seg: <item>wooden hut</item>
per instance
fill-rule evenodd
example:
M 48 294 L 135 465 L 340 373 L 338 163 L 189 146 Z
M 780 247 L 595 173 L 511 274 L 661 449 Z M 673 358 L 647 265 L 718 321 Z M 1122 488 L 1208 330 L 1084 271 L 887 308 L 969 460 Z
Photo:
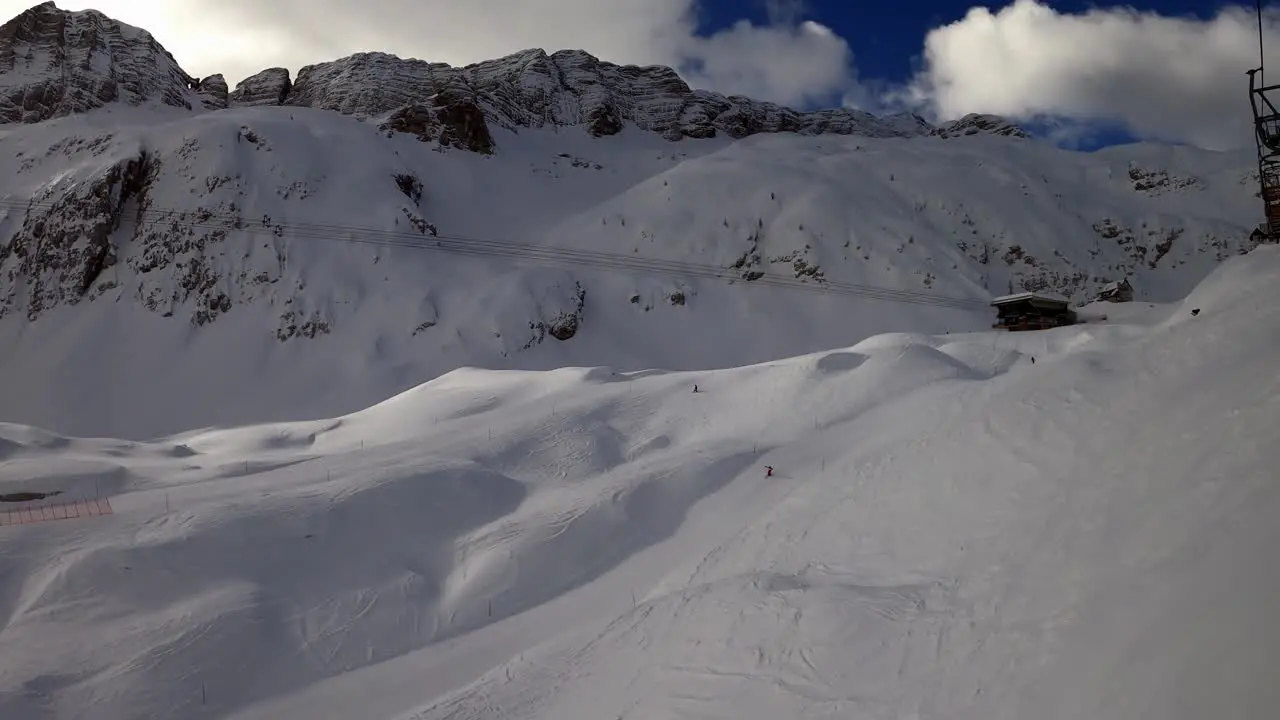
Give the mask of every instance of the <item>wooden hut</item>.
M 1025 292 L 994 298 L 990 304 L 997 309 L 997 321 L 992 327 L 1006 329 L 1012 331 L 1045 329 L 1074 324 L 1077 320 L 1076 314 L 1069 306 L 1068 300 L 1050 295 L 1031 292 Z
M 1131 302 L 1133 299 L 1133 288 L 1126 278 L 1122 280 L 1111 282 L 1103 286 L 1096 297 L 1096 301 L 1117 303 L 1120 302 Z

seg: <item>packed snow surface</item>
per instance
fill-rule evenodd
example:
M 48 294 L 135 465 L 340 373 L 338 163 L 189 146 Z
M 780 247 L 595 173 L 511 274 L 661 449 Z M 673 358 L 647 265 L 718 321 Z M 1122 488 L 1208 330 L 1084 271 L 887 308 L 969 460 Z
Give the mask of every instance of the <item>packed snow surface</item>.
M 459 369 L 362 411 L 329 419 L 196 431 L 147 442 L 67 437 L 26 426 L 0 425 L 0 491 L 110 497 L 114 515 L 0 528 L 0 718 L 540 719 L 587 718 L 1187 720 L 1270 717 L 1280 702 L 1277 682 L 1280 516 L 1277 451 L 1280 249 L 1264 247 L 1225 263 L 1179 302 L 1108 307 L 1108 322 L 1033 333 L 880 334 L 847 348 L 716 371 L 620 373 L 601 367 L 536 372 Z

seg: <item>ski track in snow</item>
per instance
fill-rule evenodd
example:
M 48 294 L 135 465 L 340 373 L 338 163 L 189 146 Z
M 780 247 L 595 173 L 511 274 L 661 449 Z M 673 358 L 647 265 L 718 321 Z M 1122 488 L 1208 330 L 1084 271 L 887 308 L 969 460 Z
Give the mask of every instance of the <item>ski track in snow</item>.
M 110 496 L 116 515 L 0 529 L 0 717 L 107 719 L 149 717 L 265 719 L 331 717 L 433 720 L 608 718 L 1140 718 L 1262 717 L 1280 702 L 1274 673 L 1280 582 L 1271 559 L 1280 537 L 1280 495 L 1274 482 L 1279 312 L 1269 298 L 1280 277 L 1280 251 L 1265 247 L 1225 263 L 1182 301 L 1155 308 L 1114 308 L 1130 320 L 1023 334 L 880 334 L 847 348 L 720 370 L 623 375 L 602 367 L 533 372 L 459 369 L 357 413 L 329 419 L 191 431 L 147 442 L 68 437 L 17 424 L 0 425 L 0 489 Z
M 447 151 L 333 113 L 277 106 L 202 113 L 110 110 L 0 130 L 0 237 L 19 231 L 27 199 L 79 189 L 145 148 L 162 168 L 150 196 L 156 213 L 237 206 L 244 218 L 272 217 L 280 237 L 236 231 L 183 259 L 213 266 L 234 307 L 198 329 L 188 322 L 202 300 L 177 298 L 176 270 L 130 271 L 143 252 L 128 218 L 112 237 L 120 257 L 100 298 L 0 318 L 0 460 L 0 492 L 58 492 L 40 503 L 109 498 L 114 515 L 0 528 L 0 717 L 29 719 L 460 720 L 865 718 L 879 720 L 1188 720 L 1266 717 L 1277 707 L 1279 493 L 1275 486 L 1280 253 L 1267 246 L 1225 261 L 1256 209 L 1250 156 L 1144 144 L 1082 154 L 1004 137 L 888 139 L 781 135 L 671 143 L 630 126 L 612 139 L 551 130 L 495 131 L 496 156 Z M 1109 278 L 1130 267 L 1143 302 L 1085 309 L 1110 320 L 1038 333 L 994 334 L 982 302 L 1029 266 Z M 528 244 L 548 252 L 628 253 L 650 267 L 569 268 L 342 240 L 405 231 L 408 210 L 457 237 Z M 977 309 L 701 278 L 690 267 L 728 267 L 755 250 L 770 277 L 799 278 L 798 256 L 844 287 L 892 288 L 979 301 Z M 588 291 L 576 336 L 534 343 L 531 322 L 564 312 L 579 281 Z M 275 335 L 287 308 L 331 322 L 332 334 L 281 342 Z M 1137 192 L 1129 165 L 1196 181 L 1184 189 Z M 1039 265 L 973 257 L 986 240 L 1017 246 Z M 1158 268 L 1130 253 L 1182 229 Z M 1098 239 L 1104 217 L 1138 236 L 1130 245 Z M 411 171 L 424 183 L 422 202 L 409 200 L 392 178 Z M 152 291 L 173 316 L 144 309 L 137 298 Z

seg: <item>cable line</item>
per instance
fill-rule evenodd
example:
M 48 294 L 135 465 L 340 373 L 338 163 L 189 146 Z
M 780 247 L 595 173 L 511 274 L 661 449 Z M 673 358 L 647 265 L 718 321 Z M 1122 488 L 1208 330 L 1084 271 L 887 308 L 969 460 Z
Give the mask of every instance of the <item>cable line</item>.
M 327 223 L 299 222 L 273 222 L 268 214 L 256 221 L 246 220 L 243 216 L 220 212 L 149 207 L 136 213 L 138 227 L 241 232 L 258 235 L 435 251 L 459 255 L 502 258 L 538 264 L 648 273 L 658 272 L 709 279 L 903 303 L 976 310 L 989 308 L 988 301 L 828 280 L 810 282 L 796 278 L 766 274 L 754 280 L 747 280 L 731 267 L 643 257 L 632 255 L 438 233 L 403 231 Z M 22 202 L 7 198 L 0 200 L 0 207 L 55 210 L 60 203 L 43 201 Z M 198 219 L 184 217 L 194 214 Z

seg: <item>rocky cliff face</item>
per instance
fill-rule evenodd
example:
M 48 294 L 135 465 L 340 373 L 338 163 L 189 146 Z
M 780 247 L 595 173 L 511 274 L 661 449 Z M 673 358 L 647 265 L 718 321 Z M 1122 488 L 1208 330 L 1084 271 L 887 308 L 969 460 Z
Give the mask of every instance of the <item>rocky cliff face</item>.
M 0 279 L 5 290 L 0 296 L 0 318 L 19 308 L 24 309 L 29 320 L 34 320 L 46 309 L 62 304 L 75 304 L 83 300 L 91 300 L 116 286 L 115 281 L 102 275 L 118 263 L 117 246 L 111 239 L 125 218 L 124 205 L 145 193 L 155 165 L 149 155 L 140 152 L 137 156 L 114 163 L 88 182 L 78 183 L 70 192 L 50 193 L 32 200 L 18 229 L 0 249 Z
M 229 89 L 224 77 L 220 74 L 214 74 L 199 81 L 195 84 L 195 89 L 202 104 L 205 108 L 210 110 L 227 108 L 229 103 Z
M 596 137 L 617 134 L 627 122 L 675 141 L 684 138 L 710 138 L 723 134 L 737 139 L 758 133 L 789 132 L 810 135 L 826 133 L 886 137 L 929 135 L 937 130 L 916 115 L 880 117 L 856 110 L 838 109 L 803 113 L 770 103 L 691 89 L 670 67 L 617 66 L 580 51 L 560 51 L 549 55 L 541 50 L 528 50 L 503 58 L 458 68 L 381 53 L 365 53 L 302 68 L 290 88 L 278 69 L 271 70 L 270 92 L 258 89 L 269 82 L 260 75 L 245 81 L 232 97 L 232 103 L 265 104 L 264 98 L 281 93 L 280 104 L 325 109 L 366 118 L 382 118 L 410 107 L 477 106 L 487 121 L 511 129 L 550 126 L 579 126 Z M 986 123 L 968 123 L 961 131 L 985 132 L 998 125 L 1003 134 L 1021 134 L 1012 125 L 997 118 Z
M 155 103 L 190 109 L 196 103 L 209 107 L 195 92 L 198 82 L 181 69 L 172 56 L 146 31 L 121 23 L 93 10 L 70 12 L 58 9 L 52 1 L 28 9 L 0 27 L 0 123 L 32 123 L 91 110 L 113 103 L 132 105 Z
M 460 68 L 372 51 L 302 68 L 294 79 L 285 68 L 269 68 L 243 81 L 231 93 L 220 74 L 196 80 L 148 33 L 91 10 L 70 12 L 48 1 L 24 12 L 0 28 L 0 122 L 32 123 L 119 103 L 130 105 L 153 103 L 204 111 L 236 106 L 284 105 L 324 109 L 379 122 L 443 144 L 484 152 L 493 151 L 488 125 L 513 129 L 551 126 L 578 127 L 595 136 L 615 135 L 628 123 L 672 140 L 782 132 L 900 137 L 940 134 L 946 137 L 982 133 L 1023 136 L 1022 130 L 1000 118 L 976 115 L 937 129 L 915 115 L 880 117 L 847 108 L 802 113 L 776 104 L 691 89 L 671 67 L 618 66 L 573 49 L 549 54 L 537 48 Z
M 289 70 L 277 67 L 264 70 L 240 82 L 234 92 L 230 94 L 230 103 L 239 106 L 281 105 L 292 88 Z

